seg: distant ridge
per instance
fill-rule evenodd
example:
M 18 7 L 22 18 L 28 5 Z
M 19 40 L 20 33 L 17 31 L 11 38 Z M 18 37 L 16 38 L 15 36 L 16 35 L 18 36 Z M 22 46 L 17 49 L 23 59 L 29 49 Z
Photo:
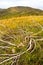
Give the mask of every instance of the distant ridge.
M 43 15 L 43 10 L 37 9 L 36 9 L 29 7 L 18 6 L 16 7 L 11 7 L 7 9 L 0 9 L 0 19 L 3 18 L 15 17 L 20 16 L 24 16 L 37 15 Z

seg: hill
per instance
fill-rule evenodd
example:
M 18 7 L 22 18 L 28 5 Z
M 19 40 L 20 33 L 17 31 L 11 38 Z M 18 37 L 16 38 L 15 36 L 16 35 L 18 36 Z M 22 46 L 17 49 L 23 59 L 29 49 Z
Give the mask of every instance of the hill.
M 19 7 L 11 7 L 7 9 L 0 9 L 0 19 L 4 18 L 15 17 L 20 16 L 24 16 L 37 15 L 43 15 L 43 10 L 37 9 L 36 9 L 29 7 L 17 6 Z

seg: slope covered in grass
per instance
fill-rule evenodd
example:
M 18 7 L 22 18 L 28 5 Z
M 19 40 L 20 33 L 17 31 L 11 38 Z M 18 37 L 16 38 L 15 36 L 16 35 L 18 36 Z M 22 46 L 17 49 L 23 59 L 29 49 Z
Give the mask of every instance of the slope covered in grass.
M 16 7 L 12 7 L 7 9 L 0 9 L 0 19 L 5 18 L 16 17 L 19 16 L 17 17 L 23 16 L 36 15 L 43 15 L 43 10 L 31 8 L 32 7 L 25 7 L 20 6 Z

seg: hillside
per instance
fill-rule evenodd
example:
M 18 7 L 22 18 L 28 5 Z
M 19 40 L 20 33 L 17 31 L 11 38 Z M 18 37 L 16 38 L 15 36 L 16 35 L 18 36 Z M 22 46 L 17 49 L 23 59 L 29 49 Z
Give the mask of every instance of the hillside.
M 17 7 L 11 7 L 7 9 L 0 9 L 0 19 L 4 18 L 15 17 L 19 16 L 23 16 L 36 15 L 43 15 L 43 10 L 36 9 L 29 7 L 25 7 L 19 6 Z
M 0 9 L 0 65 L 43 65 L 43 10 L 36 9 L 28 7 L 11 7 L 7 9 Z

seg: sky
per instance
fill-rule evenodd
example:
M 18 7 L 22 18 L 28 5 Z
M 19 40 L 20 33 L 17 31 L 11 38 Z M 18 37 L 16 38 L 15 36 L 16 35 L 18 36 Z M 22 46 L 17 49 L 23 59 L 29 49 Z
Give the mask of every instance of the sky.
M 43 0 L 0 0 L 0 8 L 7 8 L 17 6 L 26 6 L 34 8 L 41 9 L 43 10 Z

